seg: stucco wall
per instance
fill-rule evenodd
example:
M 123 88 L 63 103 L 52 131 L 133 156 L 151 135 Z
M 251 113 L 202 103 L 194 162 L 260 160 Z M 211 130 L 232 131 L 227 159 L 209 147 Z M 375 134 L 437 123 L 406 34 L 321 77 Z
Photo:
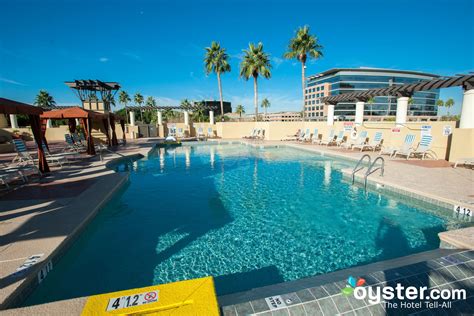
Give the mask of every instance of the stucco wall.
M 474 158 L 474 129 L 455 129 L 452 136 L 451 148 L 450 149 L 449 161 L 454 162 L 461 158 Z

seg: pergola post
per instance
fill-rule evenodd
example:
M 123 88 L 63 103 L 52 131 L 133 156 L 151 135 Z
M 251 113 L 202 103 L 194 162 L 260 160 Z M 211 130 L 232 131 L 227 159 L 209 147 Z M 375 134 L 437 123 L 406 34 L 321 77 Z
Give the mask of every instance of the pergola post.
M 10 116 L 11 128 L 15 129 L 19 128 L 16 114 L 10 114 Z
M 50 119 L 48 119 L 46 125 L 47 128 L 52 128 L 53 127 L 52 124 L 52 120 Z
M 474 89 L 470 88 L 472 89 L 465 89 L 463 94 L 463 98 L 461 112 L 460 123 L 459 127 L 462 128 L 474 128 Z
M 184 111 L 184 123 L 185 125 L 189 125 L 189 113 L 188 111 Z
M 397 98 L 396 122 L 397 127 L 399 127 L 403 126 L 406 122 L 407 117 L 408 105 L 409 97 L 405 96 L 404 96 Z
M 362 125 L 363 123 L 364 112 L 365 102 L 359 100 L 359 101 L 356 102 L 355 119 L 355 124 L 358 125 Z
M 334 123 L 334 113 L 335 105 L 333 104 L 328 104 L 327 107 L 328 111 L 327 112 L 327 124 L 328 126 L 332 126 Z
M 129 112 L 130 116 L 130 124 L 131 126 L 135 126 L 135 113 L 133 110 Z
M 159 126 L 163 125 L 162 112 L 163 111 L 158 110 L 157 113 L 157 122 Z
M 209 111 L 209 116 L 210 124 L 213 125 L 215 124 L 214 113 L 214 111 L 212 110 Z

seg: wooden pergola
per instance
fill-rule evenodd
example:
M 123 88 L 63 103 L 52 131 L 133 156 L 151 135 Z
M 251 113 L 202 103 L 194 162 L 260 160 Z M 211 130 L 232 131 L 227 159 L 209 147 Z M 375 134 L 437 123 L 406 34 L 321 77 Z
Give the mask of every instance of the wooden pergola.
M 38 168 L 42 173 L 49 172 L 50 170 L 46 160 L 45 155 L 42 144 L 45 143 L 44 136 L 42 133 L 41 125 L 40 116 L 43 112 L 42 108 L 37 107 L 24 103 L 4 98 L 0 98 L 0 113 L 5 114 L 19 114 L 28 115 L 33 135 L 38 148 Z

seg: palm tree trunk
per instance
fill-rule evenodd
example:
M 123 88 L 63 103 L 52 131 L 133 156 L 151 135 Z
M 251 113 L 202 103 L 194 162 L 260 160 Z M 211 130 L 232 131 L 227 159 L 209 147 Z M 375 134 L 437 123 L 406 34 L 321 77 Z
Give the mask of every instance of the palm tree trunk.
M 257 123 L 258 119 L 258 93 L 257 78 L 258 77 L 254 76 L 254 98 L 255 116 L 255 120 Z
M 129 123 L 129 118 L 127 105 L 125 104 L 126 119 L 127 126 Z
M 305 97 L 304 99 L 305 93 L 305 62 L 303 62 L 301 63 L 302 67 L 302 104 L 303 104 L 302 109 L 303 117 L 302 119 L 304 122 L 305 118 Z
M 223 101 L 222 88 L 220 74 L 221 73 L 217 72 L 218 86 L 220 98 L 221 116 L 221 121 L 224 121 L 224 116 Z

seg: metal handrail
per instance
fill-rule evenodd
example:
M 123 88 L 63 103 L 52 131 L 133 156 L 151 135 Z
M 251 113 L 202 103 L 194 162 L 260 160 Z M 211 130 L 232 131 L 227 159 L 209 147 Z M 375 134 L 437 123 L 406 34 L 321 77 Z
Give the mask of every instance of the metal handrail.
M 355 180 L 355 173 L 356 173 L 364 168 L 363 166 L 359 167 L 362 162 L 367 156 L 368 160 L 369 167 L 371 164 L 371 156 L 367 154 L 364 154 L 359 160 L 358 162 L 354 168 L 352 172 L 352 184 L 354 184 Z
M 364 185 L 365 191 L 367 188 L 367 181 L 368 176 L 377 171 L 377 170 L 381 170 L 381 175 L 383 178 L 384 174 L 384 169 L 385 161 L 383 157 L 379 156 L 378 156 L 369 167 L 366 172 L 364 180 Z M 382 164 L 374 169 L 371 169 L 374 167 L 378 160 L 381 160 Z

